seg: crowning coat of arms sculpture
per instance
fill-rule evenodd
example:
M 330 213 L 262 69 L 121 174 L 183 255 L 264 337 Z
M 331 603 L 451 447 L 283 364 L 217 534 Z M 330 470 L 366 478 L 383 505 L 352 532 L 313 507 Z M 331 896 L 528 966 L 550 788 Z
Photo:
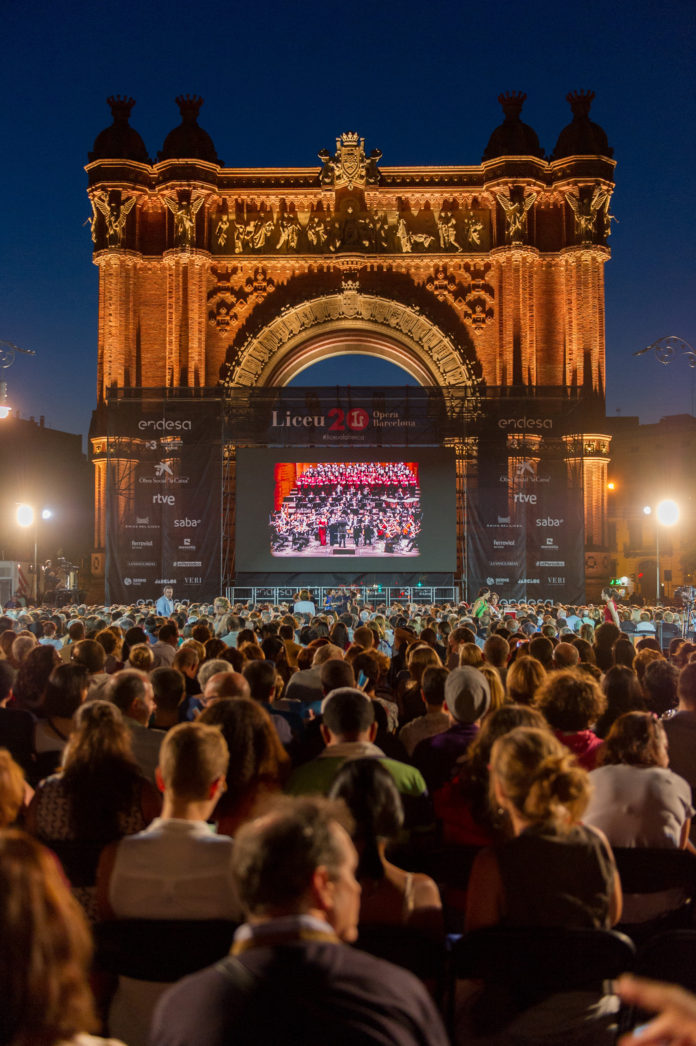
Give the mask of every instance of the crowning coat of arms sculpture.
M 329 187 L 351 189 L 355 187 L 363 188 L 368 184 L 378 184 L 380 177 L 377 165 L 382 155 L 381 149 L 373 149 L 367 158 L 364 149 L 365 142 L 364 138 L 360 138 L 357 132 L 344 132 L 336 141 L 336 151 L 333 157 L 325 147 L 317 154 L 323 165 L 320 175 L 321 185 Z

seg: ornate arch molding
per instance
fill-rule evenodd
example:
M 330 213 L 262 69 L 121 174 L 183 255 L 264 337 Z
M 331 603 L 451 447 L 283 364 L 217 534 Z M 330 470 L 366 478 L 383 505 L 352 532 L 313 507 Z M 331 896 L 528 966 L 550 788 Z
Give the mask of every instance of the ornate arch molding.
M 226 387 L 248 387 L 286 384 L 304 369 L 320 359 L 347 353 L 362 353 L 388 359 L 400 365 L 422 385 L 478 387 L 477 367 L 471 362 L 471 347 L 460 348 L 435 324 L 415 307 L 373 294 L 365 294 L 353 289 L 345 289 L 340 292 L 310 299 L 288 307 L 228 355 L 223 382 Z

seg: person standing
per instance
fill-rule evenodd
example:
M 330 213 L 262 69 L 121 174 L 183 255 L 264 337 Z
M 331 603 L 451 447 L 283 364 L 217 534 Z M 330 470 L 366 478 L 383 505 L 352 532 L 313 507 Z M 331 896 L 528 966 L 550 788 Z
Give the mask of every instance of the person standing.
M 174 613 L 173 592 L 173 588 L 170 586 L 166 586 L 163 590 L 162 596 L 157 600 L 155 609 L 157 614 L 162 617 L 168 618 Z

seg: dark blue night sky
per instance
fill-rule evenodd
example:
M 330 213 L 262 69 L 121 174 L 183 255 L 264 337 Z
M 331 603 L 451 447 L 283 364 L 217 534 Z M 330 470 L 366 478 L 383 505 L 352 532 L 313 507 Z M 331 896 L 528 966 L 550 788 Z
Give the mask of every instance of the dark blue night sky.
M 639 414 L 644 421 L 691 410 L 696 373 L 682 359 L 665 368 L 652 358 L 633 359 L 632 353 L 664 335 L 679 334 L 696 347 L 694 217 L 696 207 L 694 59 L 696 7 L 691 0 L 584 3 L 443 3 L 287 3 L 194 5 L 178 1 L 56 3 L 3 0 L 2 117 L 0 337 L 36 351 L 36 358 L 21 357 L 6 373 L 12 403 L 24 416 L 45 414 L 47 425 L 85 434 L 96 392 L 97 270 L 92 264 L 84 165 L 96 134 L 111 122 L 106 96 L 125 92 L 138 101 L 130 119 L 154 157 L 179 117 L 174 96 L 190 91 L 206 98 L 199 122 L 213 137 L 218 153 L 229 166 L 314 166 L 318 150 L 351 128 L 383 151 L 382 164 L 478 164 L 492 129 L 502 121 L 496 95 L 507 89 L 528 92 L 522 119 L 534 127 L 547 153 L 571 117 L 564 95 L 573 88 L 595 90 L 592 118 L 606 129 L 617 162 L 611 259 L 606 268 L 608 413 Z M 351 366 L 344 358 L 305 373 L 304 382 L 370 384 L 391 380 L 378 362 Z

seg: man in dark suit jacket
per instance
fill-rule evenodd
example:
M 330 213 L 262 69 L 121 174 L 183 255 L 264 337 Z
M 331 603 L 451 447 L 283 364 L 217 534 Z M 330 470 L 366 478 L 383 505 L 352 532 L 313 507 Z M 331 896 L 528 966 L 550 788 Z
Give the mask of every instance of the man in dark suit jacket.
M 214 966 L 181 980 L 161 998 L 153 1022 L 149 1046 L 277 1046 L 283 1044 L 362 1046 L 391 1043 L 397 1046 L 446 1046 L 448 1040 L 439 1016 L 423 984 L 406 971 L 344 945 L 356 940 L 361 891 L 355 876 L 357 853 L 341 822 L 343 808 L 326 800 L 309 797 L 285 800 L 262 818 L 246 824 L 235 837 L 233 868 L 248 922 L 237 931 L 231 955 Z

